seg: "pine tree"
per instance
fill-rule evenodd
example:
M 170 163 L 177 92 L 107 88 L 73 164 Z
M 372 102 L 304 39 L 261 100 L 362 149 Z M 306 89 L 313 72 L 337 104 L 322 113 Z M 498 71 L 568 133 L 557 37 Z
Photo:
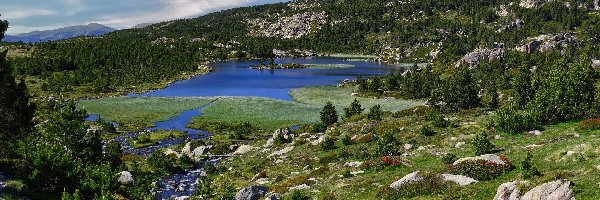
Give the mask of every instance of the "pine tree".
M 331 102 L 327 102 L 325 106 L 323 108 L 320 114 L 320 118 L 322 122 L 323 123 L 328 126 L 333 124 L 337 122 L 338 121 L 338 117 L 337 112 L 335 108 L 332 104 Z
M 18 84 L 12 74 L 12 69 L 6 59 L 7 51 L 5 51 L 0 53 L 0 157 L 4 156 L 8 156 L 12 154 L 17 141 L 25 137 L 33 128 L 33 123 L 32 119 L 35 111 L 34 105 L 30 103 L 30 97 L 27 92 L 27 87 L 22 79 Z M 7 28 L 8 22 L 4 21 L 0 21 L 0 40 L 4 37 L 4 32 Z
M 353 102 L 351 103 L 349 108 L 345 108 L 344 111 L 345 111 L 344 116 L 345 119 L 352 117 L 352 116 L 361 114 L 364 110 L 361 106 L 360 102 L 355 98 Z
M 371 120 L 379 121 L 382 120 L 383 111 L 381 110 L 381 106 L 379 105 L 375 105 L 370 109 L 368 114 L 367 115 L 368 119 Z

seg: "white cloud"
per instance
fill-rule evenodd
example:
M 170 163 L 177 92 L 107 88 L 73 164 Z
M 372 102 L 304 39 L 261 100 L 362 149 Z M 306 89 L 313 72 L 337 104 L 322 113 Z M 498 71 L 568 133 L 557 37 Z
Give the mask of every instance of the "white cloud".
M 53 10 L 37 8 L 27 8 L 11 7 L 4 10 L 5 9 L 0 10 L 2 14 L 2 18 L 9 20 L 20 19 L 27 18 L 35 16 L 47 16 L 58 15 L 59 13 Z
M 216 10 L 236 7 L 254 1 L 252 0 L 159 0 L 159 2 L 162 6 L 158 9 L 117 15 L 106 15 L 97 20 L 92 22 L 98 23 L 120 28 L 127 28 L 142 23 L 167 21 L 168 20 L 193 17 L 201 15 Z

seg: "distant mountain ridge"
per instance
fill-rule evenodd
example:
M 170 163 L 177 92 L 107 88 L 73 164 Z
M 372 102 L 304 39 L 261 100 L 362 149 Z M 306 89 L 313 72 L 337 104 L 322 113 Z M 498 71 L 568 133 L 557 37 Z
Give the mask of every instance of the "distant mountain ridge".
M 53 41 L 70 38 L 82 36 L 97 36 L 106 34 L 115 31 L 116 29 L 100 24 L 95 23 L 91 23 L 86 25 L 71 26 L 52 30 L 40 31 L 35 31 L 28 33 L 19 34 L 14 36 L 6 35 L 3 41 L 8 42 L 20 42 L 18 41 L 27 42 L 40 42 Z

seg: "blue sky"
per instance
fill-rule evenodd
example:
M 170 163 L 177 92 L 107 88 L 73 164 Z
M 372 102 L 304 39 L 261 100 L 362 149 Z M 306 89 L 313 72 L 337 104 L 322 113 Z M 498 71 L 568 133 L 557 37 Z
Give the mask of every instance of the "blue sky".
M 28 32 L 36 30 L 46 30 L 75 25 L 82 25 L 92 23 L 98 23 L 119 29 L 126 28 L 142 23 L 151 23 L 175 19 L 195 17 L 219 10 L 236 7 L 270 3 L 283 2 L 286 0 L 2 0 L 0 7 L 0 19 L 8 20 L 10 24 L 7 34 L 15 34 Z

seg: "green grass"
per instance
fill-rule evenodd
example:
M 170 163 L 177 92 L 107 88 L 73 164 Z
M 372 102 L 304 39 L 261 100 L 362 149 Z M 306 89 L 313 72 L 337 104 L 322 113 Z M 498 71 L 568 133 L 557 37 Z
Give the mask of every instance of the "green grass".
M 328 101 L 335 105 L 338 110 L 342 110 L 342 108 L 348 107 L 355 98 L 363 105 L 361 106 L 367 110 L 375 105 L 381 105 L 382 109 L 388 111 L 397 111 L 424 104 L 422 101 L 410 100 L 386 99 L 378 99 L 350 96 L 353 92 L 351 88 L 342 88 L 330 86 L 320 86 L 318 87 L 307 87 L 293 90 L 290 94 L 296 102 L 297 102 L 319 106 L 323 106 Z
M 132 147 L 137 149 L 138 148 L 148 147 L 153 145 L 162 140 L 169 139 L 176 139 L 184 137 L 186 134 L 182 132 L 178 131 L 155 131 L 157 132 L 152 132 L 142 135 L 128 139 L 128 141 L 132 146 Z
M 412 162 L 412 166 L 386 167 L 381 168 L 373 167 L 351 168 L 345 167 L 344 163 L 352 161 L 373 161 L 354 154 L 363 147 L 372 150 L 376 145 L 376 141 L 352 145 L 345 148 L 352 152 L 350 157 L 344 158 L 340 156 L 342 145 L 340 141 L 336 142 L 337 149 L 325 151 L 318 145 L 314 146 L 309 143 L 295 144 L 295 148 L 277 163 L 275 159 L 264 159 L 267 155 L 286 146 L 261 148 L 265 141 L 254 141 L 252 145 L 261 149 L 235 159 L 223 162 L 223 164 L 236 170 L 224 176 L 238 188 L 256 184 L 250 181 L 256 171 L 264 171 L 273 182 L 265 184 L 267 187 L 281 189 L 288 181 L 300 177 L 316 178 L 316 181 L 309 181 L 311 189 L 305 192 L 312 197 L 331 199 L 380 199 L 379 194 L 393 182 L 414 171 L 430 171 L 436 173 L 449 172 L 449 167 L 442 163 L 441 158 L 432 154 L 440 152 L 454 153 L 460 158 L 473 155 L 469 142 L 469 135 L 485 130 L 485 126 L 493 115 L 483 110 L 476 109 L 447 115 L 456 126 L 445 128 L 435 128 L 437 135 L 429 137 L 419 135 L 418 130 L 423 123 L 423 116 L 410 116 L 399 118 L 387 118 L 377 124 L 373 132 L 378 133 L 392 130 L 399 141 L 399 148 L 406 143 L 413 144 L 413 150 L 402 150 L 410 154 L 407 158 Z M 527 152 L 523 147 L 532 144 L 542 144 L 541 147 L 531 150 L 534 165 L 541 171 L 542 175 L 531 179 L 532 187 L 558 179 L 567 179 L 575 183 L 574 191 L 576 199 L 600 199 L 600 193 L 596 193 L 600 179 L 598 175 L 600 160 L 600 130 L 590 131 L 578 131 L 575 124 L 579 121 L 571 121 L 545 127 L 541 136 L 532 136 L 525 134 L 512 134 L 494 133 L 489 135 L 500 134 L 503 138 L 499 140 L 489 139 L 499 148 L 503 150 L 498 153 L 504 155 L 516 166 L 513 170 L 489 181 L 484 181 L 463 187 L 455 187 L 441 195 L 424 195 L 412 199 L 493 199 L 499 184 L 522 179 L 519 167 Z M 367 121 L 340 124 L 335 127 L 344 134 L 357 134 Z M 365 170 L 364 174 L 347 178 L 339 177 L 346 170 Z M 565 153 L 570 150 L 581 152 L 570 158 L 565 157 Z M 416 151 L 417 146 L 436 145 L 424 151 Z M 461 148 L 455 148 L 454 145 L 460 141 L 468 143 Z M 315 175 L 316 168 L 328 167 Z M 450 141 L 450 137 L 458 137 L 459 141 Z M 580 136 L 574 137 L 574 132 Z
M 155 122 L 169 119 L 176 116 L 184 111 L 198 108 L 203 106 L 215 99 L 213 98 L 200 98 L 202 97 L 186 98 L 178 97 L 174 98 L 152 97 L 112 97 L 107 98 L 79 101 L 78 107 L 86 110 L 91 114 L 98 115 L 109 120 L 119 123 L 121 130 L 138 130 L 146 127 L 153 126 Z
M 221 97 L 210 106 L 203 110 L 203 115 L 193 119 L 189 126 L 193 128 L 202 128 L 203 124 L 209 123 L 227 123 L 231 125 L 240 124 L 246 121 L 250 122 L 254 127 L 268 131 L 318 121 L 320 108 L 316 106 L 293 102 L 265 98 L 253 97 Z

